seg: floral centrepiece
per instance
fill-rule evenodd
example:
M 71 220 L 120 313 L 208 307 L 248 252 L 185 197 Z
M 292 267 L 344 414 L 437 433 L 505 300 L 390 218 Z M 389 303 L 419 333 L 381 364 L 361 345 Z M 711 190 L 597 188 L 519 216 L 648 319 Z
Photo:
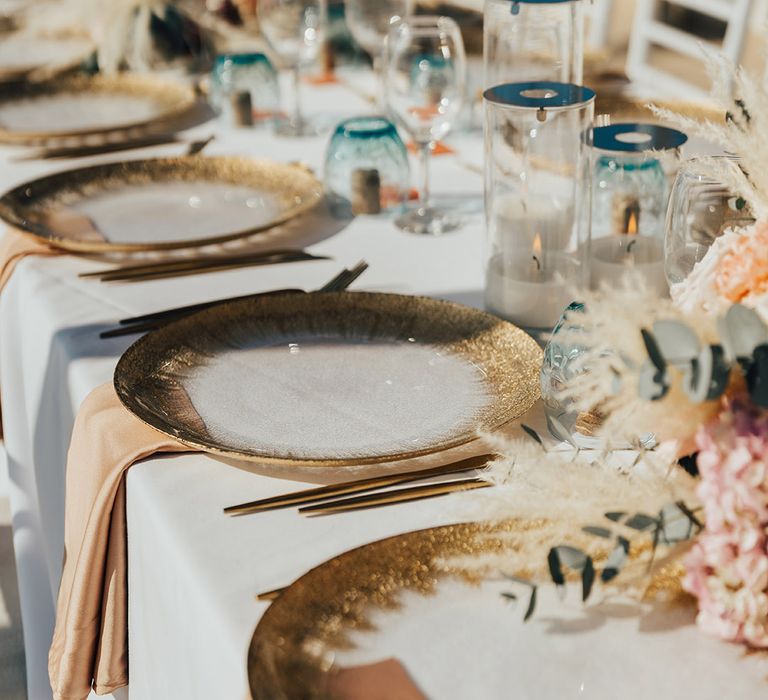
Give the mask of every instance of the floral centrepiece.
M 698 493 L 704 508 L 706 526 L 686 560 L 687 574 L 682 585 L 699 601 L 698 621 L 704 630 L 731 641 L 744 642 L 755 647 L 768 648 L 768 414 L 742 401 L 727 404 L 726 409 L 715 422 L 700 429 L 697 438 L 699 453 L 697 462 L 701 477 Z

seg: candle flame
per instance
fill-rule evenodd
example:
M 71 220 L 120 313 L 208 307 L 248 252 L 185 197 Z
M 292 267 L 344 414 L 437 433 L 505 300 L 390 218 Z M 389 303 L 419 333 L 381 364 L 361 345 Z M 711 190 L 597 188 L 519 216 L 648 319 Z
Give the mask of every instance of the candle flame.
M 541 237 L 538 232 L 535 236 L 533 243 L 533 255 L 536 257 L 540 257 L 542 250 L 542 244 Z
M 637 235 L 638 231 L 638 218 L 637 214 L 634 210 L 629 212 L 627 223 L 627 228 L 626 235 Z

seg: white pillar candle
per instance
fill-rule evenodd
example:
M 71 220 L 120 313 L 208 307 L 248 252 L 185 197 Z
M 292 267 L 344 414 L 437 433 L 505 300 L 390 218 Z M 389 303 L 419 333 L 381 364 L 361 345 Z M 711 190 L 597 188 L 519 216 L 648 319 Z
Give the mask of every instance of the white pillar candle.
M 574 260 L 565 254 L 549 253 L 540 259 L 521 251 L 517 256 L 497 255 L 490 259 L 486 272 L 485 303 L 489 311 L 524 328 L 552 330 L 565 309 L 573 301 L 571 291 L 577 279 L 578 267 Z
M 506 241 L 518 247 L 524 244 L 527 237 L 527 245 L 532 246 L 535 237 L 539 236 L 544 250 L 565 250 L 569 245 L 572 234 L 573 209 L 554 197 L 531 194 L 510 194 L 497 196 L 494 203 L 493 220 L 498 239 L 503 247 Z
M 640 274 L 649 288 L 664 296 L 668 294 L 668 286 L 664 271 L 663 242 L 655 237 L 632 235 L 620 235 L 594 239 L 591 244 L 591 272 L 593 288 L 598 288 L 601 283 L 605 282 L 617 287 L 629 270 Z

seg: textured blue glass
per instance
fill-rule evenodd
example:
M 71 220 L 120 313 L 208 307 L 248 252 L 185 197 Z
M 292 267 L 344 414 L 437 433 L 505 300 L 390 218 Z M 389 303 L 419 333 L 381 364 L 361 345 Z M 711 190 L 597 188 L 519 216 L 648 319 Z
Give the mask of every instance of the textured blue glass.
M 326 152 L 324 179 L 327 193 L 335 209 L 343 211 L 349 208 L 352 196 L 352 178 L 355 170 L 378 170 L 382 193 L 382 210 L 400 208 L 407 195 L 410 177 L 407 150 L 394 125 L 384 117 L 373 116 L 351 118 L 340 123 L 335 129 Z
M 239 92 L 249 92 L 251 96 L 251 103 L 256 121 L 275 119 L 279 111 L 280 100 L 277 73 L 266 55 L 262 53 L 235 53 L 219 55 L 216 59 L 211 76 L 210 102 L 216 111 L 227 117 L 230 96 Z

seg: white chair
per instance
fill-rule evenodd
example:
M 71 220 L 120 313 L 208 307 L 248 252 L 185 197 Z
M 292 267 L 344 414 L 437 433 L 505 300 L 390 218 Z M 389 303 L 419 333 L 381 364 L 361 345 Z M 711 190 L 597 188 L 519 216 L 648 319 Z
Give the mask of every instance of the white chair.
M 692 33 L 666 23 L 656 16 L 660 0 L 637 0 L 637 4 L 629 47 L 626 70 L 630 78 L 641 86 L 650 86 L 657 92 L 663 92 L 680 97 L 694 99 L 706 97 L 707 91 L 698 86 L 651 65 L 649 61 L 651 50 L 654 45 L 700 60 L 708 48 L 720 52 L 736 63 L 740 62 L 744 47 L 749 17 L 753 6 L 753 0 L 666 0 L 667 4 L 695 11 L 724 22 L 726 27 L 722 45 L 708 42 Z

